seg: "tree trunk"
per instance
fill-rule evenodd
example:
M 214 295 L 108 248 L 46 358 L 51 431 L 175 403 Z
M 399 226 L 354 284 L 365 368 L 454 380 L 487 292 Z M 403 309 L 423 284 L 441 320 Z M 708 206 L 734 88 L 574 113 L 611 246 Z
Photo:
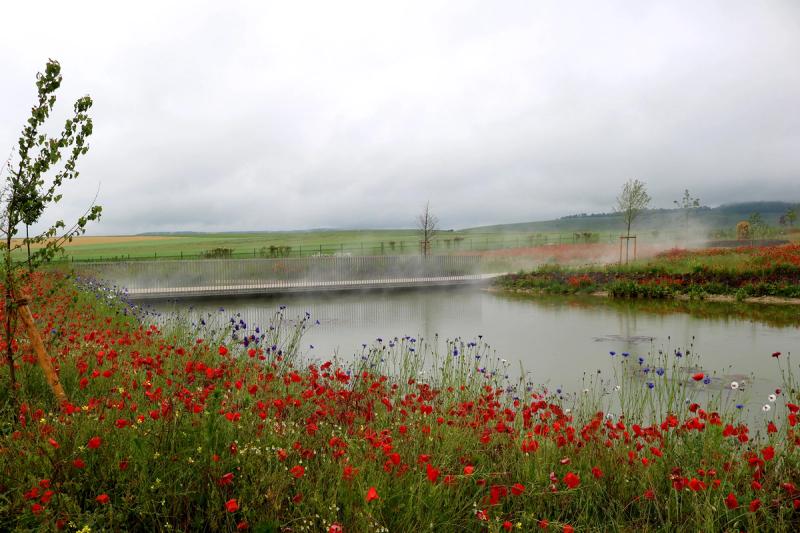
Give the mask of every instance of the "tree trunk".
M 5 267 L 5 318 L 4 329 L 6 345 L 6 362 L 9 368 L 9 393 L 12 403 L 16 405 L 16 394 L 17 384 L 12 345 L 13 317 L 13 274 L 10 254 L 11 246 L 11 228 L 9 227 L 7 232 L 6 245 L 6 251 L 4 259 Z
M 627 223 L 626 238 L 625 264 L 627 265 L 629 261 L 629 252 L 630 234 L 631 220 L 629 216 Z
M 26 226 L 26 236 L 27 256 L 27 260 L 29 273 L 33 273 L 33 270 L 31 260 L 30 243 L 28 239 L 29 239 L 29 227 L 27 223 Z

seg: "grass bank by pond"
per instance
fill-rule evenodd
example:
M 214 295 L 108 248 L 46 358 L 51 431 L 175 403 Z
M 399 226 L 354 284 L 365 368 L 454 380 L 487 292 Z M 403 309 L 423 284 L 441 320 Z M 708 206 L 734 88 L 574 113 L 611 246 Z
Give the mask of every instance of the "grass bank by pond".
M 248 324 L 235 315 L 220 323 L 194 323 L 178 317 L 159 326 L 100 287 L 76 286 L 70 279 L 38 276 L 31 288 L 37 320 L 71 403 L 55 405 L 22 331 L 12 339 L 22 384 L 13 403 L 7 386 L 0 391 L 0 530 L 217 530 L 362 532 L 367 531 L 687 531 L 795 531 L 800 524 L 800 437 L 796 432 L 798 411 L 797 368 L 787 353 L 760 354 L 782 380 L 781 390 L 761 400 L 763 408 L 752 418 L 738 408 L 749 391 L 743 382 L 714 387 L 695 354 L 686 351 L 658 352 L 646 357 L 610 352 L 614 370 L 611 375 L 587 375 L 582 390 L 562 391 L 503 379 L 508 363 L 492 355 L 481 342 L 452 342 L 438 348 L 409 337 L 378 340 L 353 360 L 302 361 L 296 354 L 300 331 L 279 312 L 269 324 Z
M 672 250 L 659 254 L 654 258 L 624 266 L 614 265 L 599 267 L 578 267 L 544 266 L 535 271 L 512 274 L 499 279 L 496 286 L 509 290 L 556 294 L 605 293 L 613 297 L 632 298 L 672 298 L 678 296 L 693 298 L 724 296 L 739 300 L 762 297 L 785 298 L 800 298 L 800 244 L 778 246 L 696 250 Z

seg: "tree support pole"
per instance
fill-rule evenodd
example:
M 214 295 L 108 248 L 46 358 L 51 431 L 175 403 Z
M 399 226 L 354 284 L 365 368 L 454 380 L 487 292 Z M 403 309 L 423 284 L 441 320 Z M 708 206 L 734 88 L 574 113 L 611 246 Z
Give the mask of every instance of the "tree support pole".
M 44 373 L 47 381 L 60 405 L 69 402 L 66 394 L 53 367 L 35 323 L 29 308 L 27 299 L 21 298 L 17 300 L 17 312 L 27 329 L 29 339 L 37 356 L 38 362 Z

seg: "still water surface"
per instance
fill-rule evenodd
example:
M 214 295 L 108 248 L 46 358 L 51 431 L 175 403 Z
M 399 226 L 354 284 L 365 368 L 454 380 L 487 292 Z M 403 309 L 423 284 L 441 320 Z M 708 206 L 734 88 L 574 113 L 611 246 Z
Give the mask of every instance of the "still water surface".
M 389 339 L 406 335 L 431 341 L 438 334 L 439 340 L 459 338 L 468 341 L 482 337 L 499 356 L 512 362 L 515 370 L 520 362 L 535 383 L 572 390 L 579 389 L 583 372 L 609 372 L 613 363 L 609 352 L 629 352 L 632 357 L 645 356 L 663 348 L 668 353 L 693 347 L 704 372 L 716 372 L 719 385 L 742 376 L 755 376 L 751 394 L 757 403 L 777 386 L 779 375 L 771 354 L 777 350 L 784 354 L 800 349 L 800 310 L 792 306 L 746 306 L 742 304 L 683 303 L 677 302 L 614 302 L 599 298 L 557 297 L 539 298 L 511 296 L 473 288 L 300 295 L 241 299 L 219 299 L 188 302 L 162 302 L 156 306 L 159 311 L 189 310 L 195 316 L 229 317 L 237 313 L 251 327 L 267 325 L 278 306 L 285 305 L 287 318 L 311 314 L 311 326 L 303 337 L 302 348 L 304 355 L 325 360 L 336 352 L 341 357 L 355 355 L 378 338 Z

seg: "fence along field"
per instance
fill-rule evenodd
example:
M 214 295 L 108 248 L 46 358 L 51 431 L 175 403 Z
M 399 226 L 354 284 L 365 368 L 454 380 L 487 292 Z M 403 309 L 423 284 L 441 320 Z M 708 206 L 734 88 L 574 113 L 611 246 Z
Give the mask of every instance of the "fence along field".
M 133 236 L 81 237 L 66 245 L 63 259 L 69 261 L 96 261 L 146 259 L 259 258 L 277 258 L 325 255 L 403 255 L 420 253 L 419 235 L 413 230 L 277 232 L 264 233 Z M 594 242 L 611 242 L 615 235 L 586 232 L 571 233 L 495 232 L 442 231 L 433 239 L 431 252 L 440 254 L 571 243 Z

